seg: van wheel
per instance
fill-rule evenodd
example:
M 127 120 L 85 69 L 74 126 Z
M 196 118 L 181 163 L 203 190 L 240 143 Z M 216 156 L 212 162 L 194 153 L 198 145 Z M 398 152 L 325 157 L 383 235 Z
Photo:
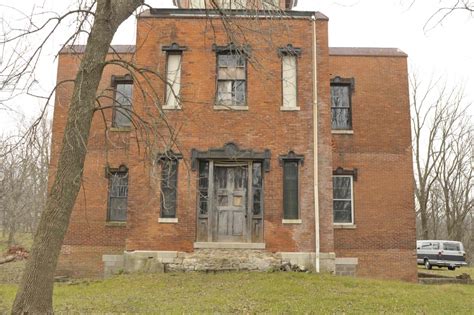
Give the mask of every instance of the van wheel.
M 453 270 L 453 271 L 457 268 L 454 266 L 448 266 L 448 270 Z
M 432 268 L 432 267 L 428 259 L 425 259 L 424 264 L 424 265 L 426 269 L 431 270 Z

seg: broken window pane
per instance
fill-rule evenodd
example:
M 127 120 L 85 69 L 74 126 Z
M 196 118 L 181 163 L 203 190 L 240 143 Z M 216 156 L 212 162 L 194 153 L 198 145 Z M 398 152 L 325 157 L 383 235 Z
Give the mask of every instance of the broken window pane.
M 217 77 L 218 82 L 217 87 L 217 104 L 229 106 L 244 105 L 246 101 L 245 92 L 246 94 L 246 59 L 244 55 L 236 53 L 232 54 L 226 53 L 217 55 L 218 68 Z

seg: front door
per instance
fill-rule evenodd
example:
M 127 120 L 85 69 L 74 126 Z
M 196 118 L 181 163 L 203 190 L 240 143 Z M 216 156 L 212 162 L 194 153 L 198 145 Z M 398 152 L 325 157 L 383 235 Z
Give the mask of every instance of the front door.
M 220 242 L 242 242 L 246 241 L 247 235 L 247 198 L 248 176 L 248 164 L 238 165 L 223 165 L 216 164 L 214 171 L 214 191 L 215 219 L 214 223 L 215 241 Z

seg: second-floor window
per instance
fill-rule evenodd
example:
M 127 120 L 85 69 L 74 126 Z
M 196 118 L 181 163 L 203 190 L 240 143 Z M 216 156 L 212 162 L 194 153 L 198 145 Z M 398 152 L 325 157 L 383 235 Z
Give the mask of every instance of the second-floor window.
M 122 79 L 114 79 L 114 90 L 115 96 L 114 96 L 113 119 L 113 127 L 120 128 L 127 128 L 131 126 L 132 122 L 132 99 L 133 81 L 127 75 Z
M 181 106 L 180 94 L 181 86 L 181 67 L 182 53 L 167 53 L 167 61 L 166 94 L 166 107 L 171 108 L 180 108 Z
M 246 56 L 243 54 L 236 51 L 230 52 L 219 52 L 217 55 L 217 105 L 230 106 L 246 106 Z
M 344 79 L 337 77 L 331 81 L 331 99 L 332 121 L 332 130 L 352 130 L 352 102 L 351 98 L 354 84 L 354 79 Z

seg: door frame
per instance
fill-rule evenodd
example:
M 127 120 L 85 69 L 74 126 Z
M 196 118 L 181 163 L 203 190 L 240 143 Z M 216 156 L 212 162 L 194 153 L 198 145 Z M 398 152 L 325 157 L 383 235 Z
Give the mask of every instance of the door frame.
M 201 151 L 196 149 L 191 150 L 191 169 L 198 172 L 197 178 L 198 182 L 196 206 L 196 243 L 211 243 L 215 242 L 212 231 L 213 216 L 215 207 L 214 202 L 214 165 L 219 163 L 226 164 L 244 164 L 248 165 L 248 173 L 247 210 L 247 236 L 245 240 L 246 244 L 263 244 L 264 240 L 264 195 L 265 189 L 264 180 L 265 174 L 270 171 L 271 150 L 267 149 L 260 151 L 255 151 L 252 149 L 241 149 L 236 143 L 230 142 L 219 148 L 212 148 L 205 151 Z M 260 163 L 261 167 L 260 169 L 262 181 L 260 187 L 261 191 L 260 208 L 258 213 L 254 215 L 253 202 L 253 171 L 255 163 Z M 206 211 L 201 213 L 201 189 L 199 186 L 200 166 L 203 162 L 208 164 L 207 181 L 207 195 L 204 199 L 206 203 Z

